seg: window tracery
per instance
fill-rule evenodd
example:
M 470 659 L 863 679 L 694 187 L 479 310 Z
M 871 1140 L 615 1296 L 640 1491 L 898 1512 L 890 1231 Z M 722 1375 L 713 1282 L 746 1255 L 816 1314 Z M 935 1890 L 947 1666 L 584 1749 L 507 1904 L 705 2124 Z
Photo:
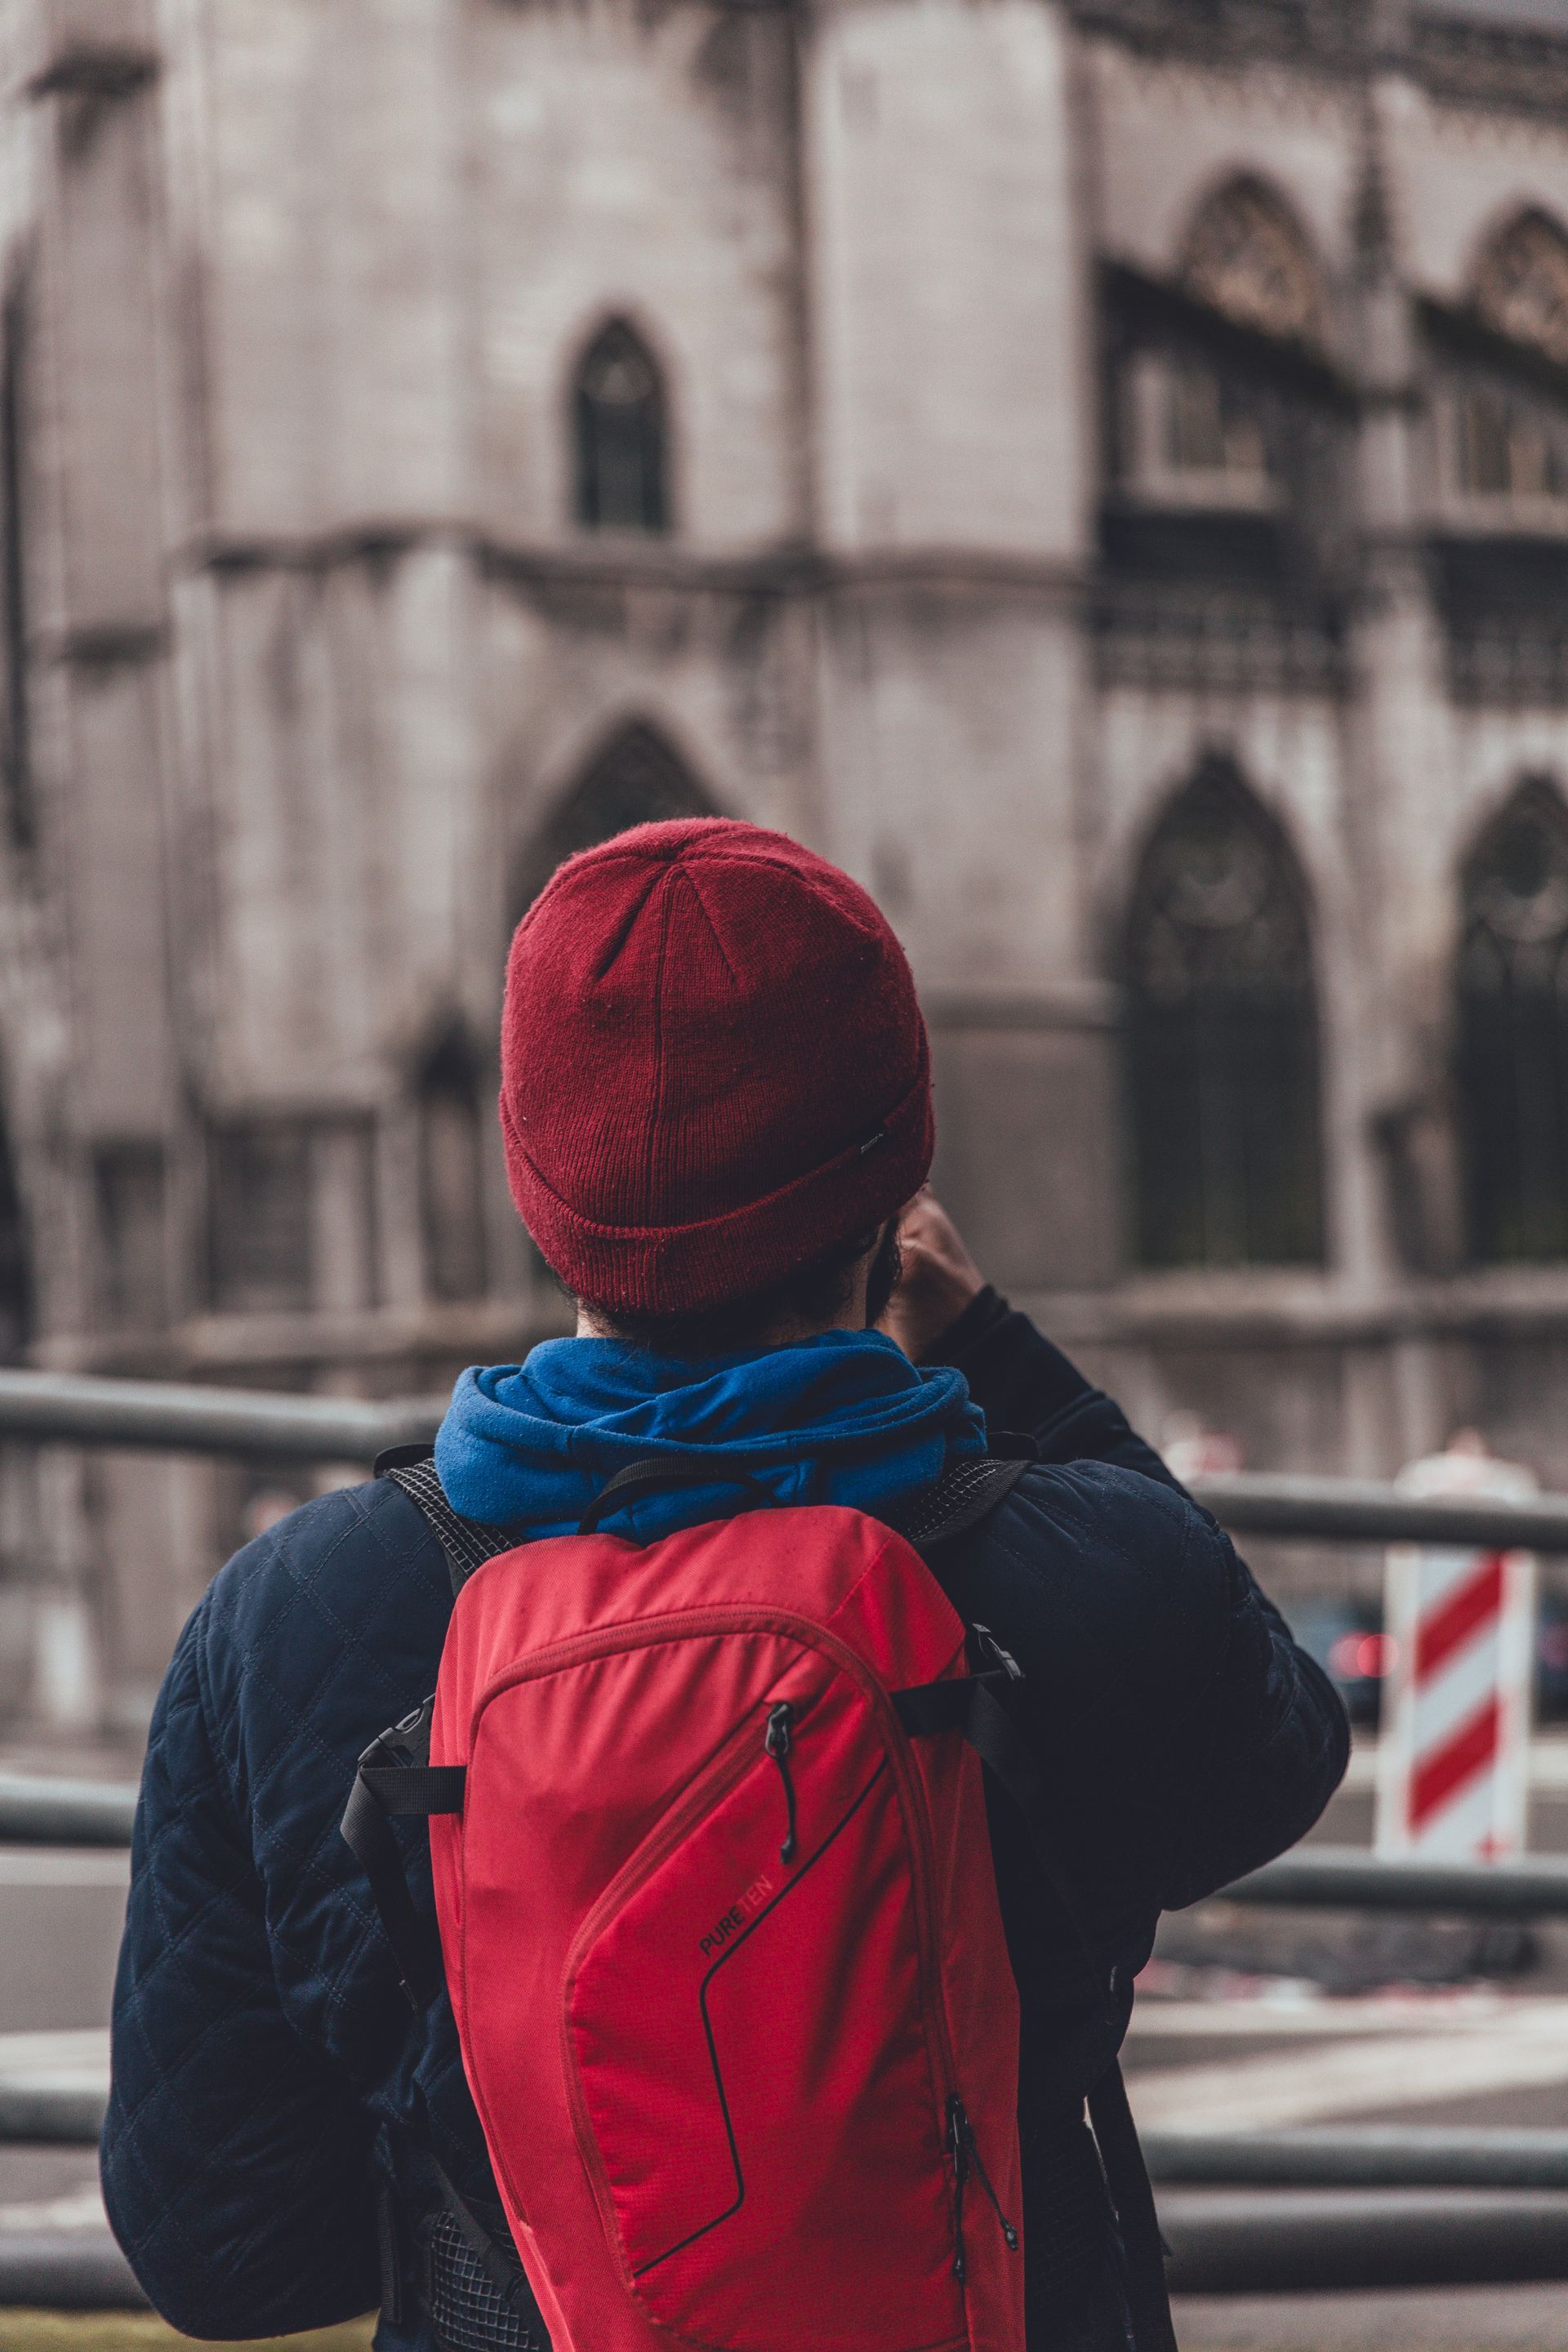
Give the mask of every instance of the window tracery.
M 1531 209 L 1517 215 L 1489 241 L 1477 266 L 1474 283 L 1475 305 L 1488 324 L 1512 341 L 1535 348 L 1560 364 L 1568 365 L 1568 235 L 1544 213 Z
M 1244 177 L 1217 191 L 1202 205 L 1189 230 L 1183 273 L 1189 290 L 1234 322 L 1272 336 L 1304 341 L 1320 340 L 1323 325 L 1323 301 L 1318 269 L 1306 240 L 1286 205 L 1260 181 Z

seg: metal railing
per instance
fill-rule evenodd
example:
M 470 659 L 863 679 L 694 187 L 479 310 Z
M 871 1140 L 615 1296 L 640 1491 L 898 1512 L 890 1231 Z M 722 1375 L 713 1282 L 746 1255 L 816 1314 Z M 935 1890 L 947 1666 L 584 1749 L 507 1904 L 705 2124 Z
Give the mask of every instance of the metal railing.
M 107 2088 L 76 2083 L 62 2084 L 35 2079 L 25 2074 L 10 2079 L 0 2070 L 0 2145 L 96 2147 L 101 2134 L 107 2104 Z
M 368 1465 L 384 1448 L 433 1437 L 446 1406 L 443 1399 L 404 1399 L 384 1402 L 0 1369 L 0 1438 L 217 1454 L 239 1458 Z
M 1298 2126 L 1276 2132 L 1152 2128 L 1141 2135 L 1152 2179 L 1171 2186 L 1494 2189 L 1568 2191 L 1568 2130 L 1551 2128 L 1460 2128 L 1404 2126 Z
M 41 1845 L 56 1847 L 125 1847 L 131 1843 L 137 1791 L 125 1783 L 79 1781 L 0 1771 L 0 1845 Z
M 1447 2130 L 1382 2126 L 1248 2133 L 1152 2130 L 1144 2137 L 1179 2286 L 1213 2290 L 1568 2276 L 1568 2130 Z M 431 1438 L 444 1409 L 441 1400 L 359 1401 L 0 1370 L 0 1439 L 225 1454 L 256 1460 L 368 1465 L 386 1447 Z M 1421 1543 L 1568 1553 L 1568 1496 L 1517 1504 L 1420 1500 L 1373 1482 L 1239 1474 L 1194 1481 L 1193 1492 L 1233 1533 L 1317 1541 Z M 1238 1903 L 1530 1918 L 1568 1916 L 1568 1861 L 1539 1856 L 1499 1864 L 1442 1865 L 1329 1846 L 1301 1846 L 1226 1890 Z M 144 2301 L 118 2250 L 100 2233 L 66 2237 L 0 2235 L 0 2304 L 110 2308 Z M 135 1792 L 127 1787 L 0 1772 L 0 1843 L 123 1848 L 131 1840 Z M 0 2074 L 0 2143 L 88 2147 L 100 2129 L 107 2086 Z
M 1226 1888 L 1226 1898 L 1277 1906 L 1433 1913 L 1521 1920 L 1568 1916 L 1568 1858 L 1530 1856 L 1494 1863 L 1440 1863 L 1415 1857 L 1377 1855 L 1363 1849 L 1309 1843 L 1301 1845 Z
M 223 1454 L 241 1458 L 368 1465 L 385 1447 L 431 1439 L 445 1410 L 445 1399 L 414 1397 L 380 1402 L 0 1369 L 0 1439 Z M 1306 1540 L 1369 1543 L 1405 1541 L 1568 1553 L 1568 1497 L 1547 1496 L 1519 1504 L 1410 1497 L 1392 1483 L 1238 1472 L 1193 1481 L 1193 1495 L 1234 1533 Z
M 1409 1543 L 1568 1553 L 1568 1497 L 1546 1496 L 1521 1503 L 1414 1497 L 1392 1483 L 1258 1473 L 1232 1473 L 1193 1480 L 1190 1491 L 1232 1534 L 1360 1544 Z
M 1163 2189 L 1159 2197 L 1160 2227 L 1173 2252 L 1169 2284 L 1177 2293 L 1258 2294 L 1554 2280 L 1568 2276 L 1568 2196 L 1555 2192 L 1461 2189 Z

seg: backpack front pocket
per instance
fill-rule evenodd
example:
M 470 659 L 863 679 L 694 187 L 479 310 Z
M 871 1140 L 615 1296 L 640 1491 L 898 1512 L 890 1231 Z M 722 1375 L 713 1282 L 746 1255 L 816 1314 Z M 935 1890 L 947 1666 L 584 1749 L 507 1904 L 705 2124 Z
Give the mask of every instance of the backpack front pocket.
M 564 1971 L 565 2059 L 580 2146 L 631 2291 L 650 2316 L 690 2341 L 725 2352 L 797 2352 L 802 2343 L 830 2344 L 839 2352 L 919 2352 L 964 2338 L 944 2137 L 948 2082 L 932 1956 L 923 1948 L 911 1835 L 881 1719 L 857 1681 L 816 1655 L 760 1704 L 668 1821 L 643 1843 L 584 1924 Z

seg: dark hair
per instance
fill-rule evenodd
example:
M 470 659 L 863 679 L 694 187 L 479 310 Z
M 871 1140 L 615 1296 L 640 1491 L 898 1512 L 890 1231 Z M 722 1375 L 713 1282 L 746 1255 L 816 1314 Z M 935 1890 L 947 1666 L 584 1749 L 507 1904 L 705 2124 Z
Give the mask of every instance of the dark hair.
M 875 1245 L 877 1249 L 868 1285 L 868 1327 L 877 1321 L 887 1305 L 902 1270 L 896 1220 L 889 1221 L 878 1247 L 875 1227 L 835 1246 L 766 1290 L 696 1312 L 658 1315 L 612 1310 L 590 1300 L 579 1301 L 615 1336 L 658 1354 L 696 1358 L 736 1351 L 761 1341 L 761 1335 L 788 1320 L 828 1328 L 843 1308 L 849 1296 L 855 1268 Z

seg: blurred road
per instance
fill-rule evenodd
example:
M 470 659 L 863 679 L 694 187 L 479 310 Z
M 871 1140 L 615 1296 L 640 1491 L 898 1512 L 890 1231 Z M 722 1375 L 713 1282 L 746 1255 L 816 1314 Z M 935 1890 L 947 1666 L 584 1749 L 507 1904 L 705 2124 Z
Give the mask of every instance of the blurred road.
M 1554 1924 L 1510 1954 L 1510 1972 L 1485 1982 L 1397 1982 L 1406 1971 L 1456 1972 L 1468 1931 L 1279 1913 L 1245 1915 L 1222 1903 L 1165 1924 L 1159 1949 L 1178 1956 L 1163 1971 L 1176 1997 L 1158 1997 L 1159 1964 L 1140 2000 L 1125 2055 L 1133 2105 L 1143 2124 L 1246 2129 L 1331 2122 L 1568 2126 L 1568 1923 Z M 1191 2297 L 1181 2300 L 1177 2329 L 1184 2352 L 1562 2352 L 1568 2344 L 1568 2284 L 1259 2297 Z M 1568 1853 L 1568 1741 L 1544 1743 L 1535 1780 L 1531 1844 L 1538 1852 Z M 1313 1837 L 1338 1844 L 1371 1843 L 1371 1756 L 1363 1749 L 1350 1780 Z M 1334 1947 L 1347 1975 L 1385 1973 L 1396 1981 L 1336 1996 L 1310 1979 Z M 1252 1978 L 1191 1964 L 1208 1958 L 1251 1960 Z
M 37 2062 L 50 2071 L 63 2063 L 79 2064 L 83 2053 L 79 2042 L 63 2042 L 60 2036 L 70 2029 L 100 2029 L 107 2016 L 128 1874 L 128 1857 L 121 1853 L 0 1848 L 0 2064 L 18 2062 L 29 2045 Z M 0 2148 L 0 2232 L 54 2227 L 103 2227 L 94 2158 L 90 2149 Z

